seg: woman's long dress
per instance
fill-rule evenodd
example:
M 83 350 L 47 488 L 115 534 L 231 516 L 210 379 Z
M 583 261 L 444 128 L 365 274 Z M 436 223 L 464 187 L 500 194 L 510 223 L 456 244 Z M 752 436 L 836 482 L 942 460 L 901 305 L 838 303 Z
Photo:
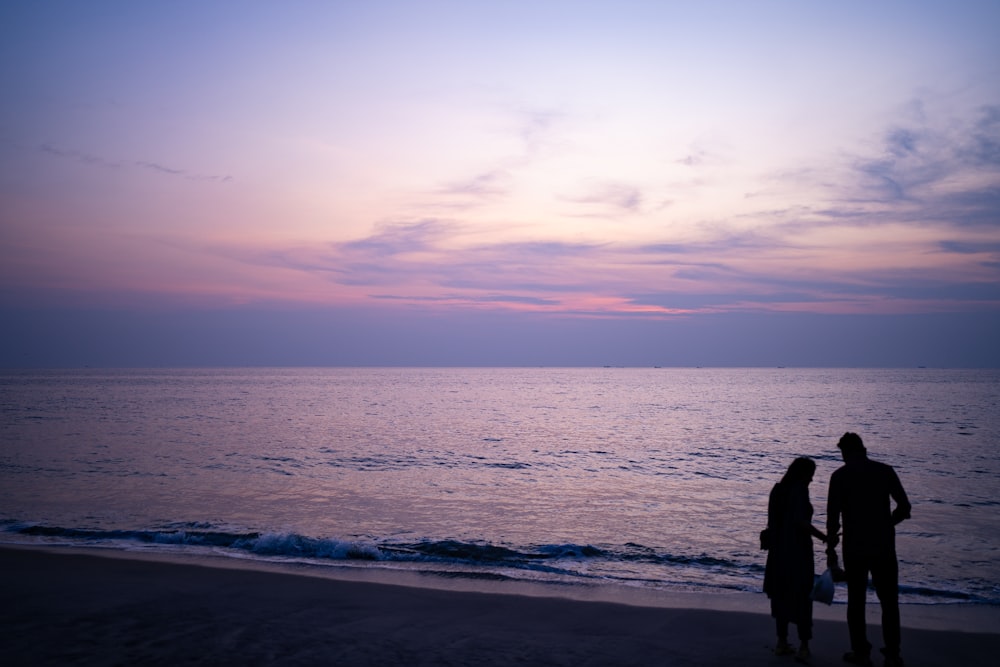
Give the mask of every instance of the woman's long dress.
M 809 501 L 807 485 L 778 483 L 771 491 L 768 508 L 768 526 L 771 536 L 771 545 L 769 549 L 765 567 L 764 590 L 770 599 L 772 617 L 799 625 L 800 630 L 812 624 L 812 603 L 810 597 L 814 581 L 814 559 L 811 533 L 805 526 L 811 525 L 813 509 Z

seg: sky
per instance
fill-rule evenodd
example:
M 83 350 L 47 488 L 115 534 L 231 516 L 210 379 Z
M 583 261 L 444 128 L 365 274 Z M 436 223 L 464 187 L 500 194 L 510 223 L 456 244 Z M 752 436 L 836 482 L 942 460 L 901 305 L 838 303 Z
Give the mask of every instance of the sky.
M 1000 366 L 1000 3 L 964 1 L 536 1 L 114 2 L 2 2 L 0 17 L 0 367 L 221 365 L 441 365 Z

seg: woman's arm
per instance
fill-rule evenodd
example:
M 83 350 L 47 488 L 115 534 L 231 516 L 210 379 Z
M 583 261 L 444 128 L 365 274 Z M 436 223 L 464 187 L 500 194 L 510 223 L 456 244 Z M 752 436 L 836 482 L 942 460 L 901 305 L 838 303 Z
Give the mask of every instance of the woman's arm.
M 804 520 L 798 523 L 798 529 L 805 533 L 809 534 L 814 537 L 825 543 L 827 542 L 826 535 L 816 527 L 812 525 L 810 521 Z

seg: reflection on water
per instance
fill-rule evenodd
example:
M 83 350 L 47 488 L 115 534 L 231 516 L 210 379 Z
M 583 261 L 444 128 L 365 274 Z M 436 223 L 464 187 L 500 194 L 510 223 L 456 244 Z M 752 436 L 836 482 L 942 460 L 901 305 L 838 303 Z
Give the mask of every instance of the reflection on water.
M 704 583 L 759 589 L 761 557 L 755 535 L 765 520 L 767 493 L 795 455 L 812 456 L 819 466 L 811 491 L 818 525 L 823 521 L 827 479 L 840 462 L 835 442 L 846 429 L 861 432 L 872 456 L 896 467 L 914 505 L 914 519 L 901 525 L 898 542 L 904 582 L 937 590 L 970 590 L 1000 598 L 992 582 L 1000 581 L 1000 516 L 996 510 L 1000 477 L 1000 373 L 993 371 L 765 369 L 237 369 L 205 370 L 22 372 L 0 375 L 0 518 L 66 528 L 155 530 L 171 525 L 206 525 L 234 535 L 246 531 L 329 540 L 364 541 L 402 551 L 450 542 L 504 546 L 533 558 L 547 545 L 593 546 L 606 557 L 563 558 L 559 566 L 589 577 Z

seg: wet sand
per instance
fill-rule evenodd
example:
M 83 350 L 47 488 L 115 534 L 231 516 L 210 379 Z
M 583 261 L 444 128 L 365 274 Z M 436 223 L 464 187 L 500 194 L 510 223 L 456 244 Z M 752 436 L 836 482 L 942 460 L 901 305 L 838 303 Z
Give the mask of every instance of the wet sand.
M 737 605 L 721 597 L 689 604 L 694 598 L 636 594 L 632 603 L 569 599 L 556 587 L 539 587 L 534 594 L 495 592 L 518 589 L 501 584 L 488 592 L 378 582 L 393 579 L 369 570 L 368 581 L 341 580 L 245 565 L 223 567 L 46 549 L 0 548 L 0 630 L 4 665 L 568 665 L 724 665 L 759 666 L 796 665 L 794 658 L 773 656 L 773 625 L 764 596 L 743 596 Z M 1000 609 L 967 605 L 937 605 L 930 609 L 903 608 L 903 653 L 907 665 L 994 665 L 1000 652 Z M 848 647 L 843 605 L 818 609 L 811 665 L 842 665 L 841 656 Z M 880 627 L 870 622 L 870 639 L 879 647 Z M 877 604 L 869 616 L 877 619 Z

